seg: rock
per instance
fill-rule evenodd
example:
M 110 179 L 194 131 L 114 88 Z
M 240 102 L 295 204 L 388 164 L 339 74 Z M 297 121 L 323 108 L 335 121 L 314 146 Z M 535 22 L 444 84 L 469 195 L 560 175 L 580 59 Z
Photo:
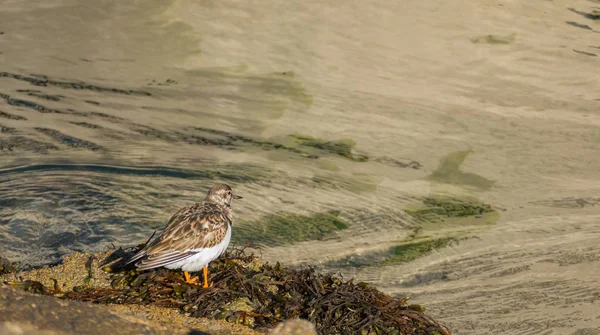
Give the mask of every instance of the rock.
M 272 330 L 268 335 L 317 335 L 315 327 L 309 322 L 305 320 L 299 319 L 292 320 L 288 320 L 281 323 Z
M 0 284 L 0 334 L 18 335 L 35 334 L 49 335 L 60 334 L 101 334 L 105 333 L 120 334 L 170 334 L 169 329 L 159 329 L 147 321 L 131 316 L 123 317 L 102 306 L 98 306 L 81 302 L 60 300 L 53 297 L 34 295 Z
M 0 335 L 64 335 L 87 334 L 109 334 L 122 335 L 137 334 L 152 335 L 156 334 L 183 335 L 228 335 L 232 334 L 249 335 L 256 335 L 260 334 L 240 325 L 233 325 L 223 321 L 211 320 L 189 317 L 172 308 L 162 308 L 154 306 L 122 305 L 97 305 L 83 302 L 59 299 L 49 296 L 31 294 L 0 283 Z
M 40 330 L 35 326 L 30 323 L 26 322 L 0 322 L 0 334 L 5 335 L 59 335 L 59 333 L 54 331 L 46 330 Z

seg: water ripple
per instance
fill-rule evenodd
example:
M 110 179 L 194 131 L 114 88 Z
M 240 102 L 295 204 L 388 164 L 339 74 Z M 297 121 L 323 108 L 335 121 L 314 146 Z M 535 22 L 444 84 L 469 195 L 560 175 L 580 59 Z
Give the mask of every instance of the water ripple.
M 73 251 L 96 251 L 105 249 L 112 243 L 119 245 L 136 244 L 154 230 L 161 229 L 173 211 L 202 198 L 207 187 L 217 178 L 234 185 L 255 178 L 249 175 L 254 173 L 251 168 L 224 166 L 221 172 L 211 170 L 201 171 L 178 170 L 165 167 L 134 167 L 87 164 L 35 164 L 0 169 L 0 253 L 28 265 L 37 266 L 54 263 Z
M 140 90 L 128 90 L 94 85 L 83 82 L 75 82 L 52 80 L 44 76 L 39 76 L 40 78 L 5 72 L 0 72 L 0 78 L 3 77 L 15 79 L 27 82 L 35 86 L 53 86 L 67 89 L 84 90 L 88 90 L 100 92 L 108 92 L 128 95 L 151 96 L 152 94 L 148 92 Z
M 108 173 L 122 175 L 149 176 L 159 176 L 186 179 L 219 179 L 228 180 L 236 182 L 242 182 L 254 180 L 253 176 L 240 172 L 236 173 L 230 172 L 219 171 L 215 169 L 200 171 L 194 171 L 164 167 L 133 167 L 110 165 L 82 164 L 32 164 L 0 169 L 0 176 L 18 173 L 23 173 L 37 171 L 41 172 L 54 171 L 60 171 L 64 172 L 75 171 L 84 171 L 100 173 Z

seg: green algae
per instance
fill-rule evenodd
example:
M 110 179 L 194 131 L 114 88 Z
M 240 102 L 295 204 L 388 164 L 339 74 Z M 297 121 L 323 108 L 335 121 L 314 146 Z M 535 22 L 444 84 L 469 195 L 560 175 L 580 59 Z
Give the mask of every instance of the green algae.
M 491 35 L 487 35 L 475 37 L 471 39 L 471 42 L 477 44 L 510 44 L 514 42 L 516 34 L 513 33 L 505 36 Z
M 324 155 L 333 156 L 339 156 L 357 162 L 365 162 L 369 160 L 368 156 L 364 155 L 354 154 L 353 149 L 356 145 L 354 141 L 350 139 L 330 140 L 317 139 L 309 136 L 294 134 L 279 138 L 274 138 L 267 140 L 260 139 L 234 133 L 209 128 L 195 127 L 191 127 L 186 129 L 184 133 L 170 134 L 162 134 L 163 138 L 169 141 L 179 141 L 191 144 L 196 144 L 220 147 L 230 150 L 241 150 L 253 148 L 259 148 L 266 151 L 280 150 L 303 157 L 313 159 L 317 159 Z M 159 131 L 153 129 L 151 133 L 156 133 Z M 148 129 L 142 129 L 146 134 Z
M 419 258 L 427 255 L 435 250 L 444 248 L 458 243 L 460 239 L 452 237 L 447 237 L 434 239 L 421 237 L 419 241 L 415 238 L 383 250 L 372 251 L 361 255 L 352 255 L 324 264 L 325 268 L 335 268 L 339 269 L 348 268 L 356 268 L 375 267 L 407 263 L 411 262 Z
M 462 198 L 443 196 L 433 196 L 424 198 L 421 205 L 413 205 L 405 207 L 405 212 L 416 220 L 420 224 L 438 224 L 442 222 L 446 223 L 457 222 L 469 223 L 490 224 L 495 223 L 499 217 L 498 211 L 494 209 L 491 205 L 480 202 L 475 199 L 466 197 Z M 476 219 L 474 220 L 466 220 L 468 219 Z
M 499 212 L 490 205 L 481 202 L 474 198 L 466 197 L 452 197 L 438 195 L 424 198 L 421 204 L 410 205 L 403 210 L 412 220 L 413 227 L 412 232 L 405 240 L 396 242 L 394 246 L 386 249 L 367 252 L 359 255 L 352 255 L 328 262 L 324 266 L 330 268 L 363 268 L 373 266 L 381 266 L 411 262 L 436 250 L 441 249 L 457 243 L 465 238 L 465 232 L 471 233 L 473 228 L 488 227 L 496 223 L 500 216 Z
M 470 149 L 465 151 L 458 151 L 450 154 L 443 158 L 438 169 L 428 176 L 427 179 L 450 184 L 462 185 L 474 187 L 482 190 L 486 190 L 491 188 L 495 182 L 474 173 L 464 172 L 460 170 L 460 167 L 464 161 L 472 152 Z
M 249 222 L 243 222 L 236 224 L 235 233 L 232 238 L 232 241 L 238 244 L 254 243 L 268 246 L 272 246 L 311 240 L 319 240 L 331 236 L 337 231 L 343 230 L 348 228 L 349 224 L 341 218 L 339 211 L 329 211 L 322 213 L 317 213 L 311 216 L 307 216 L 288 213 L 280 213 L 268 216 L 260 220 Z
M 455 238 L 451 237 L 445 237 L 447 238 L 442 238 L 398 245 L 393 247 L 388 250 L 390 257 L 383 261 L 378 263 L 377 265 L 386 265 L 402 263 L 408 263 L 428 254 L 435 250 L 444 248 L 459 241 Z
M 328 140 L 318 139 L 310 136 L 299 134 L 291 134 L 286 140 L 286 145 L 292 147 L 305 147 L 317 149 L 317 150 L 340 156 L 357 162 L 365 162 L 369 160 L 368 156 L 355 154 L 352 152 L 357 143 L 351 139 L 345 138 L 337 140 Z
M 447 227 L 462 227 L 479 226 L 483 227 L 495 224 L 500 216 L 499 212 L 490 205 L 481 202 L 474 198 L 468 197 L 454 197 L 438 195 L 424 198 L 421 205 L 408 206 L 404 210 L 406 214 L 413 218 L 418 225 L 414 230 L 411 240 L 390 249 L 391 257 L 382 264 L 405 263 L 427 254 L 434 250 L 444 248 L 452 244 L 458 243 L 461 232 L 456 230 L 452 235 L 439 238 L 433 238 L 421 235 L 425 232 L 434 232 Z

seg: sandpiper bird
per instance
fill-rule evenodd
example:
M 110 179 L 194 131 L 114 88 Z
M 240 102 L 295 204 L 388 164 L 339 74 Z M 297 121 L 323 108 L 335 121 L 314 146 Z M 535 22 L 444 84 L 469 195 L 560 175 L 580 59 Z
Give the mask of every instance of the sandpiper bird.
M 162 267 L 170 269 L 179 269 L 184 270 L 185 282 L 198 285 L 198 277 L 190 277 L 189 272 L 196 272 L 203 268 L 204 280 L 204 288 L 209 287 L 208 280 L 208 264 L 222 254 L 231 242 L 232 218 L 231 202 L 233 198 L 241 200 L 241 196 L 234 195 L 231 188 L 224 184 L 217 184 L 210 189 L 202 202 L 183 208 L 173 215 L 161 235 L 141 250 L 129 260 L 128 264 L 137 261 L 135 265 L 140 270 L 144 270 Z

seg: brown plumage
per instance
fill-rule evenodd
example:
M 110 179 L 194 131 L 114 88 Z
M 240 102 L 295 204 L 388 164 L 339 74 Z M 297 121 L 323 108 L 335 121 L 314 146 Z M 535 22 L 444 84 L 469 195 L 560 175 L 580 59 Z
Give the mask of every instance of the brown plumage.
M 139 270 L 146 270 L 164 266 L 170 269 L 181 269 L 185 272 L 186 282 L 194 282 L 194 278 L 189 277 L 188 271 L 194 272 L 204 268 L 204 287 L 208 287 L 207 278 L 207 266 L 209 262 L 217 258 L 227 247 L 230 241 L 233 218 L 231 207 L 232 198 L 238 199 L 243 197 L 234 195 L 230 187 L 224 184 L 217 184 L 210 189 L 204 201 L 183 208 L 173 215 L 161 235 L 130 259 L 129 263 L 137 261 L 136 266 Z

